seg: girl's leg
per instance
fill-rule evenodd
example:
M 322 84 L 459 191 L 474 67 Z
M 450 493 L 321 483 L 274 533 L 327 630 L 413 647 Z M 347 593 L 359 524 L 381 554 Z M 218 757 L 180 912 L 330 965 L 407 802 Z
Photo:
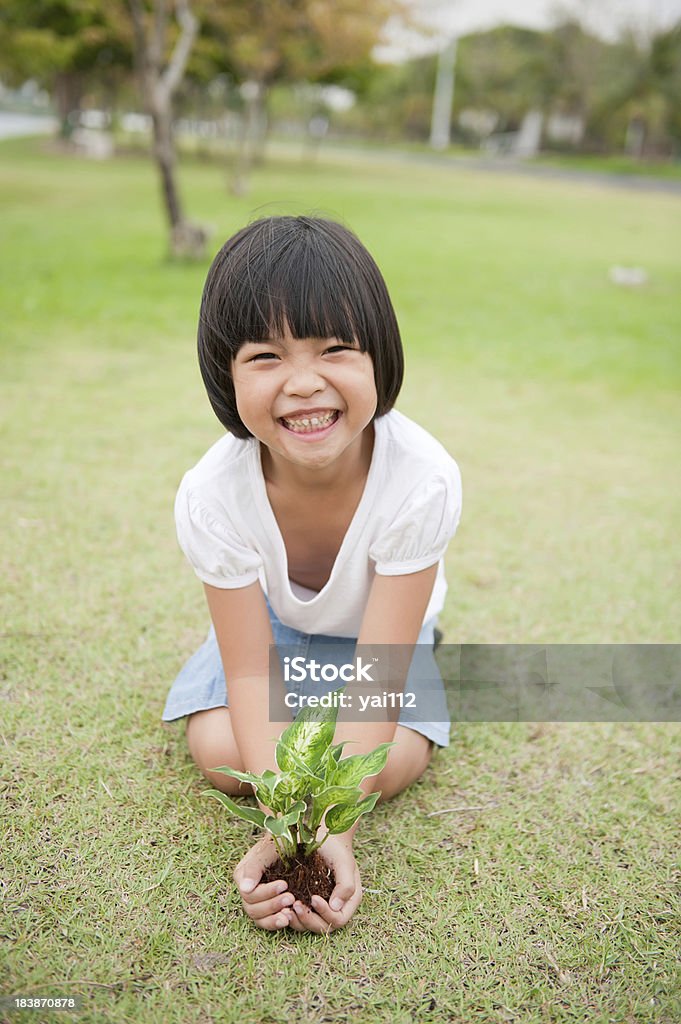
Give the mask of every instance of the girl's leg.
M 190 754 L 202 773 L 215 787 L 229 795 L 252 796 L 252 787 L 211 769 L 226 765 L 240 771 L 244 770 L 232 728 L 229 710 L 225 706 L 194 713 L 187 718 L 186 734 Z M 432 755 L 433 743 L 426 737 L 412 729 L 397 725 L 394 738 L 395 746 L 390 749 L 387 763 L 377 780 L 377 786 L 381 791 L 381 800 L 385 801 L 397 795 L 422 775 L 429 763 Z
M 433 750 L 433 741 L 414 730 L 398 724 L 394 736 L 395 746 L 390 749 L 386 766 L 377 778 L 376 788 L 381 790 L 380 802 L 390 799 L 404 790 L 421 776 L 430 762 Z
M 186 736 L 190 754 L 202 773 L 216 788 L 229 795 L 249 796 L 254 794 L 251 786 L 221 773 L 212 771 L 215 767 L 229 766 L 239 771 L 244 770 L 232 728 L 230 712 L 227 707 L 217 707 L 211 709 L 195 712 L 187 717 Z

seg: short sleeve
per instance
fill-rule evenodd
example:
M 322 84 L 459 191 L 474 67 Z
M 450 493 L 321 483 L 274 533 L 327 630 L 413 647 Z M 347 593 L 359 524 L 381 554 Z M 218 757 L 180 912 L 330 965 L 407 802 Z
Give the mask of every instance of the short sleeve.
M 230 523 L 222 521 L 215 515 L 182 483 L 178 491 L 175 503 L 175 520 L 179 545 L 199 578 L 204 582 L 221 589 L 234 589 L 248 586 L 259 578 L 259 572 L 262 562 L 260 555 L 242 543 Z
M 412 491 L 397 513 L 394 520 L 380 537 L 370 546 L 369 555 L 375 563 L 376 573 L 383 575 L 401 575 L 419 571 L 435 564 L 441 559 L 458 526 L 462 507 L 461 480 L 457 465 L 452 463 L 451 472 L 444 473 L 440 472 L 422 483 Z

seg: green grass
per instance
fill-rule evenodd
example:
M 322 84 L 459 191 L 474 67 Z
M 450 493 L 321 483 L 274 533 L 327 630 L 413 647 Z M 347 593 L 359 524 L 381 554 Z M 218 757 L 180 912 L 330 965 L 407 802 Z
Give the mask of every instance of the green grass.
M 600 156 L 596 155 L 564 153 L 548 153 L 539 157 L 533 162 L 539 165 L 555 166 L 561 169 L 610 174 L 621 176 L 641 176 L 672 180 L 681 180 L 681 162 L 678 158 L 673 161 L 638 159 L 623 155 Z
M 415 787 L 365 820 L 357 836 L 357 855 L 367 893 L 349 928 L 328 938 L 259 932 L 242 916 L 230 874 L 251 835 L 200 794 L 207 788 L 189 759 L 181 725 L 164 727 L 159 718 L 172 675 L 205 634 L 207 616 L 201 589 L 176 547 L 171 506 L 180 476 L 221 433 L 203 394 L 194 354 L 195 318 L 206 267 L 167 263 L 154 169 L 139 159 L 95 165 L 47 152 L 43 143 L 23 140 L 0 145 L 3 458 L 4 665 L 0 682 L 3 832 L 2 993 L 83 994 L 80 1022 L 346 1022 L 676 1022 L 681 1015 L 678 963 L 678 726 L 657 724 L 479 724 L 456 726 L 452 743 Z M 191 214 L 214 227 L 213 248 L 256 212 L 321 211 L 346 220 L 374 252 L 393 293 L 407 349 L 408 377 L 399 407 L 440 437 L 462 465 L 465 515 L 448 557 L 450 588 L 443 627 L 449 642 L 675 642 L 678 638 L 678 398 L 680 321 L 679 198 L 433 168 L 357 163 L 327 158 L 310 168 L 290 159 L 258 170 L 248 198 L 230 197 L 220 167 L 191 163 L 180 178 Z M 619 262 L 646 266 L 649 285 L 627 292 L 608 282 L 608 267 Z

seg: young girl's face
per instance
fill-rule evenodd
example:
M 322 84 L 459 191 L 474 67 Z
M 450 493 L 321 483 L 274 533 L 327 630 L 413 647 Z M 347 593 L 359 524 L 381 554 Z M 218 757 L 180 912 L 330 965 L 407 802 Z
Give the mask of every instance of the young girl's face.
M 336 339 L 293 338 L 288 331 L 283 337 L 260 342 L 247 342 L 239 350 L 233 361 L 232 372 L 238 413 L 248 430 L 269 449 L 273 456 L 277 455 L 301 468 L 320 469 L 331 466 L 356 444 L 360 443 L 363 432 L 372 421 L 377 405 L 377 395 L 372 361 L 369 354 Z

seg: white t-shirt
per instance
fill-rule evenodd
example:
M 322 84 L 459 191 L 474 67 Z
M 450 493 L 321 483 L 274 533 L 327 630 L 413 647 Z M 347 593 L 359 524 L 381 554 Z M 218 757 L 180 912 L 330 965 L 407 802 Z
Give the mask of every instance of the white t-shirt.
M 374 421 L 375 435 L 372 459 L 363 493 L 326 584 L 320 592 L 307 590 L 289 581 L 285 545 L 267 495 L 257 438 L 240 439 L 228 434 L 219 439 L 183 478 L 176 497 L 175 514 L 179 544 L 201 581 L 225 589 L 245 587 L 259 580 L 279 621 L 302 632 L 347 637 L 357 637 L 374 575 L 400 575 L 416 572 L 438 563 L 438 574 L 424 622 L 442 610 L 446 589 L 442 556 L 458 525 L 462 506 L 461 479 L 457 464 L 436 439 L 404 415 L 394 410 Z

